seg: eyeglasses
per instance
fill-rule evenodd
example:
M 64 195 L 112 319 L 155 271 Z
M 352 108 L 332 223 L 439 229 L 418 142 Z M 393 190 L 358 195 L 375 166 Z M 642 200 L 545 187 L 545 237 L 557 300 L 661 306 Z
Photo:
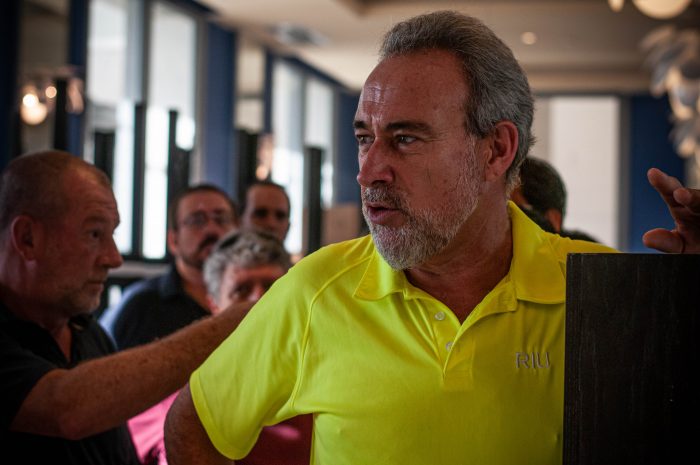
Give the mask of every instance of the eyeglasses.
M 202 229 L 212 220 L 218 227 L 226 227 L 230 226 L 235 222 L 232 214 L 228 212 L 215 212 L 211 214 L 203 211 L 197 211 L 186 217 L 181 223 L 184 226 L 196 229 Z

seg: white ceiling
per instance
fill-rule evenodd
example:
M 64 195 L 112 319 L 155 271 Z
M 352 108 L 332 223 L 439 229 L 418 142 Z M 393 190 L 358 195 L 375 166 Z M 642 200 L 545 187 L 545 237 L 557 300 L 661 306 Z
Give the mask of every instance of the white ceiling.
M 649 18 L 638 11 L 630 1 L 625 2 L 623 10 L 618 13 L 611 11 L 606 0 L 465 0 L 458 1 L 424 0 L 199 0 L 213 10 L 222 24 L 235 27 L 269 46 L 297 57 L 326 73 L 353 90 L 359 90 L 376 62 L 376 52 L 382 34 L 396 22 L 414 15 L 437 9 L 454 9 L 480 18 L 488 25 L 512 48 L 528 74 L 533 90 L 540 92 L 566 91 L 587 92 L 605 91 L 630 92 L 645 90 L 648 86 L 649 72 L 644 66 L 644 55 L 639 47 L 640 40 L 651 30 L 668 22 Z M 279 24 L 290 24 L 303 27 L 327 39 L 324 45 L 284 46 L 269 32 Z M 700 0 L 694 0 L 693 4 L 674 21 L 679 27 L 700 26 Z M 524 45 L 519 38 L 523 32 L 534 32 L 539 40 L 533 45 Z

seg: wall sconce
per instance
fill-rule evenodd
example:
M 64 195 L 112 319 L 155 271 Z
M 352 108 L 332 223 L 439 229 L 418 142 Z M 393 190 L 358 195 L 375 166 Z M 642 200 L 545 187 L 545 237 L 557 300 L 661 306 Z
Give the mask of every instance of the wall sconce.
M 660 19 L 666 19 L 674 17 L 683 12 L 690 4 L 692 0 L 632 0 L 632 3 L 643 13 L 653 18 Z M 624 0 L 608 0 L 609 6 L 613 11 L 617 12 L 621 11 L 624 5 Z
M 46 118 L 49 112 L 53 107 L 53 101 L 56 95 L 56 89 L 53 85 L 40 89 L 35 83 L 28 83 L 21 88 L 21 97 L 20 114 L 21 118 L 26 124 L 34 126 L 42 123 Z
M 43 123 L 54 110 L 59 92 L 57 82 L 65 82 L 65 86 L 61 86 L 65 93 L 65 110 L 72 114 L 79 114 L 84 111 L 83 84 L 82 79 L 75 77 L 71 71 L 63 68 L 57 70 L 37 72 L 24 79 L 24 83 L 20 90 L 20 103 L 19 108 L 21 120 L 27 125 L 34 126 Z

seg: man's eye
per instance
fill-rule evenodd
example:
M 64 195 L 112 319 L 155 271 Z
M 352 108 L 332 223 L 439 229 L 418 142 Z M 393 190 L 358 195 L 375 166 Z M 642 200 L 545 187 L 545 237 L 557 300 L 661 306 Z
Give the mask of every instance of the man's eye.
M 359 145 L 366 145 L 371 143 L 372 141 L 372 137 L 368 135 L 358 134 L 356 134 L 356 138 Z
M 405 135 L 397 135 L 396 138 L 397 143 L 402 144 L 409 144 L 417 140 L 416 137 Z
M 233 294 L 235 299 L 245 299 L 251 292 L 251 286 L 247 284 L 242 284 L 244 285 L 237 286 L 234 290 Z

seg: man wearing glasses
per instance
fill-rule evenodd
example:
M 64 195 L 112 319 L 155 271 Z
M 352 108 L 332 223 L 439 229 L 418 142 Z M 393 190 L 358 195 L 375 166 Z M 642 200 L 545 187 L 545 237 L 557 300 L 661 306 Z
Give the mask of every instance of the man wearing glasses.
M 120 350 L 147 343 L 167 335 L 209 314 L 206 287 L 203 277 L 203 264 L 217 241 L 239 223 L 235 204 L 224 191 L 210 184 L 200 184 L 188 188 L 172 199 L 169 205 L 167 241 L 168 249 L 174 260 L 166 274 L 138 282 L 126 289 L 124 296 L 119 304 L 106 312 L 101 321 L 115 340 Z

